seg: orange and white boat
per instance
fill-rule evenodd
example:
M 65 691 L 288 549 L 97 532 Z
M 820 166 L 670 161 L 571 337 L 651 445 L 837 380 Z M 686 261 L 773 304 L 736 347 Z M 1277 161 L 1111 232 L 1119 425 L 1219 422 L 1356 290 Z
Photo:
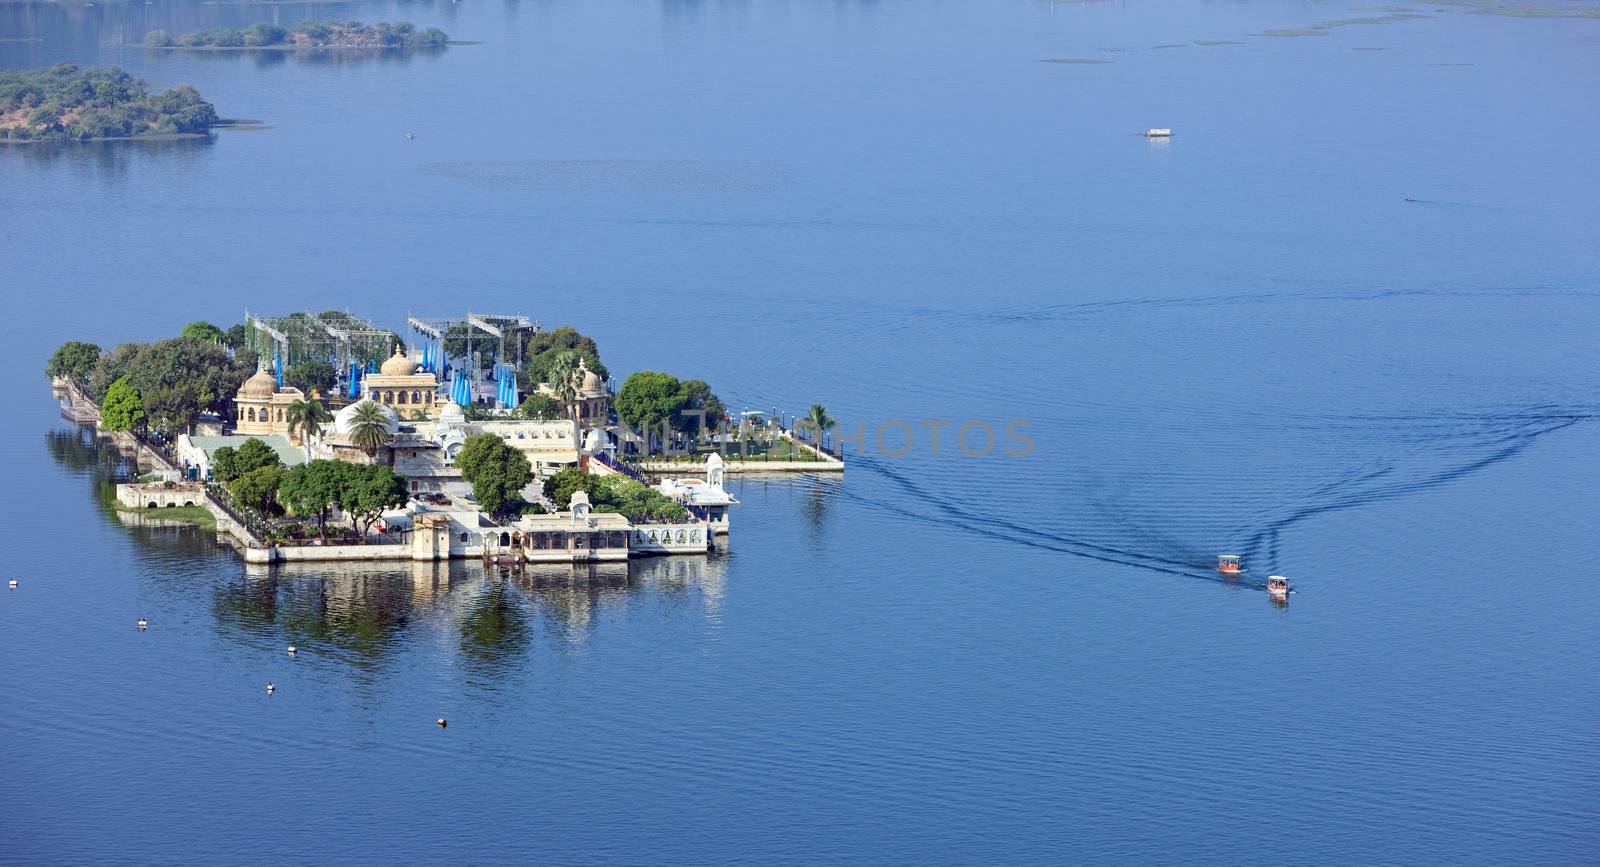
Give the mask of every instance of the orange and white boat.
M 1217 571 L 1225 575 L 1232 576 L 1238 575 L 1244 571 L 1241 564 L 1242 559 L 1240 555 L 1232 554 L 1219 554 L 1218 558 Z
M 1269 576 L 1267 582 L 1267 590 L 1270 595 L 1276 598 L 1286 598 L 1290 591 L 1289 579 L 1283 576 Z

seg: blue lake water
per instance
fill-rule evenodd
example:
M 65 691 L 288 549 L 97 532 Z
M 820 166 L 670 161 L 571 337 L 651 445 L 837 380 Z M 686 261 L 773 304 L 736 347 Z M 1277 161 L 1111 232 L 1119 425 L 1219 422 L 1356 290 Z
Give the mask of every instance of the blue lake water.
M 1424 18 L 1313 25 L 1396 14 L 1347 3 L 461 2 L 242 4 L 0 3 L 0 68 L 115 63 L 160 86 L 194 83 L 222 114 L 266 125 L 201 141 L 0 149 L 5 358 L 0 575 L 22 583 L 0 596 L 0 863 L 1046 862 L 1584 863 L 1600 859 L 1600 541 L 1600 340 L 1599 19 L 1473 14 L 1488 5 L 1397 5 Z M 513 311 L 594 334 L 613 373 L 656 368 L 708 380 L 731 406 L 796 412 L 818 401 L 867 441 L 843 479 L 742 480 L 730 553 L 637 563 L 622 573 L 507 578 L 467 563 L 399 569 L 251 569 L 200 531 L 125 526 L 98 505 L 96 453 L 58 417 L 40 372 L 56 344 L 165 338 L 189 322 L 337 307 L 399 327 L 407 312 Z M 414 21 L 478 43 L 406 59 L 169 52 L 127 47 L 145 33 L 310 18 Z M 964 455 L 954 432 L 1024 422 L 1032 453 Z M 1281 571 L 1300 591 L 1281 609 L 1259 587 Z M 1215 553 L 1245 553 L 1242 581 L 1217 580 Z M 1174 127 L 1170 142 L 1132 136 L 1146 127 Z

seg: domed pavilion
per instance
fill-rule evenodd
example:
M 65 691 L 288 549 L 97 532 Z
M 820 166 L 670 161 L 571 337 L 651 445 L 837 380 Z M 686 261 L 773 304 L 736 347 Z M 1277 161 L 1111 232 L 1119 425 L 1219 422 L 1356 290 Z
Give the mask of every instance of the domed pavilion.
M 260 364 L 257 371 L 242 384 L 234 398 L 234 430 L 240 435 L 289 435 L 287 408 L 305 397 L 299 389 L 288 386 L 279 388 L 275 377 Z
M 437 397 L 439 383 L 435 374 L 427 371 L 419 371 L 415 362 L 406 355 L 401 347 L 397 345 L 393 355 L 382 363 L 378 372 L 367 375 L 363 381 L 363 397 L 388 407 L 395 412 L 398 418 L 406 420 L 419 420 L 436 417 L 441 404 Z

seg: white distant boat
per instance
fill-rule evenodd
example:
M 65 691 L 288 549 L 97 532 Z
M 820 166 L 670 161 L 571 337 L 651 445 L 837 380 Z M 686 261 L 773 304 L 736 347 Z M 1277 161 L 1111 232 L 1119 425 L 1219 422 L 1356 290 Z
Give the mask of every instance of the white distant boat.
M 1172 130 L 1169 128 L 1151 128 L 1140 135 L 1149 138 L 1167 138 L 1172 136 Z

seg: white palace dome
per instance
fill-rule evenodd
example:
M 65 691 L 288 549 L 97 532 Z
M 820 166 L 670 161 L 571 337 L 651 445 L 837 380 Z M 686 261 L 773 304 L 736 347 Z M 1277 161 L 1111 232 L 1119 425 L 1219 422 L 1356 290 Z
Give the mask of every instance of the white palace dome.
M 355 424 L 354 418 L 359 408 L 365 404 L 370 403 L 379 408 L 384 418 L 387 431 L 392 436 L 398 432 L 399 426 L 399 420 L 394 410 L 389 407 L 374 401 L 364 400 L 346 406 L 337 411 L 334 418 L 334 431 L 341 435 L 348 436 Z

